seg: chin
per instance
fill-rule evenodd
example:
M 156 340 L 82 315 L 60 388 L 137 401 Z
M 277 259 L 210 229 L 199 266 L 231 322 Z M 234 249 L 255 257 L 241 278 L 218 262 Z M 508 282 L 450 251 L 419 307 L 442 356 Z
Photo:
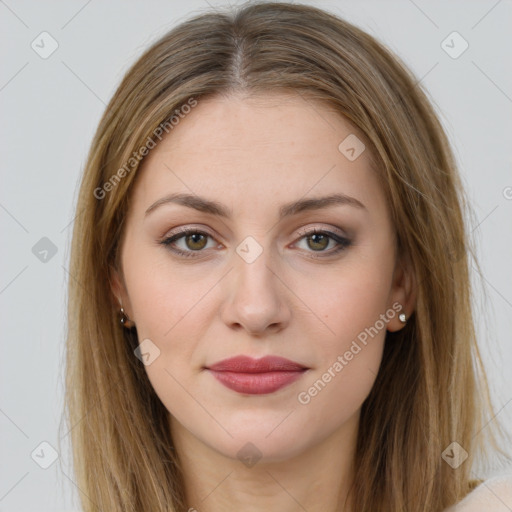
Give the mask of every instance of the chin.
M 286 421 L 281 425 L 275 421 L 263 421 L 253 418 L 252 426 L 236 425 L 225 425 L 227 429 L 233 437 L 227 435 L 217 436 L 213 439 L 211 435 L 203 438 L 203 442 L 222 455 L 226 457 L 243 461 L 247 459 L 260 463 L 271 463 L 284 461 L 292 458 L 303 452 L 312 441 L 304 428 L 285 426 Z M 207 433 L 197 431 L 196 435 L 199 439 Z M 251 467 L 249 462 L 246 466 Z
M 224 456 L 241 462 L 249 468 L 256 464 L 260 466 L 267 463 L 269 464 L 282 462 L 291 459 L 300 454 L 304 447 L 300 446 L 295 443 L 285 442 L 285 438 L 277 438 L 271 441 L 263 435 L 259 440 L 249 436 L 242 437 L 211 446 L 211 447 Z

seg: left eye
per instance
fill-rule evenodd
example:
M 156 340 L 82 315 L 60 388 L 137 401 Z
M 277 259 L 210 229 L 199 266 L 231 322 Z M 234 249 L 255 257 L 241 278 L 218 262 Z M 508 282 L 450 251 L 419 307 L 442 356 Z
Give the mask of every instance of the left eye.
M 201 231 L 191 229 L 182 231 L 178 234 L 172 235 L 159 242 L 178 255 L 188 257 L 195 257 L 195 253 L 202 252 L 203 249 L 207 248 L 207 244 L 208 238 L 214 239 L 209 234 Z M 315 229 L 302 234 L 300 241 L 305 240 L 307 246 L 311 251 L 309 252 L 324 253 L 330 255 L 335 254 L 345 249 L 351 245 L 351 240 L 328 231 L 320 231 Z M 176 242 L 183 242 L 185 246 L 178 247 Z M 332 242 L 331 250 L 327 251 L 326 250 Z
M 328 231 L 313 230 L 303 235 L 300 240 L 305 240 L 307 247 L 313 250 L 313 252 L 326 252 L 329 254 L 334 254 L 348 247 L 352 243 L 348 239 Z M 325 251 L 331 242 L 333 242 L 333 246 L 330 251 Z

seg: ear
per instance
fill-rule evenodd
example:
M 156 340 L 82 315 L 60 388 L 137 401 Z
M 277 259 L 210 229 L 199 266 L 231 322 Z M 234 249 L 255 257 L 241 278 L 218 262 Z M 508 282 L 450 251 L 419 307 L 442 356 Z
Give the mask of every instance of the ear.
M 394 332 L 400 330 L 405 324 L 399 320 L 399 313 L 405 313 L 407 320 L 412 314 L 416 306 L 417 288 L 417 282 L 412 262 L 408 256 L 401 256 L 396 263 L 393 275 L 392 287 L 389 299 L 388 308 L 395 310 L 397 302 L 401 305 L 401 309 L 397 311 L 397 314 L 388 322 L 387 331 Z M 395 303 L 395 308 L 392 307 Z
M 111 265 L 109 275 L 110 287 L 112 294 L 112 300 L 116 309 L 118 309 L 122 306 L 127 315 L 131 318 L 131 306 L 126 288 L 123 277 L 122 272 Z

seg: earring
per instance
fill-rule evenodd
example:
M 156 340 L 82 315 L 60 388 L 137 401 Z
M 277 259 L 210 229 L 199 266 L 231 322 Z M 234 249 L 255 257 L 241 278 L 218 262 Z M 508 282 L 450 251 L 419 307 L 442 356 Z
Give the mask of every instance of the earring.
M 407 320 L 406 317 L 405 312 L 404 314 L 403 312 L 399 314 L 399 320 L 403 323 L 405 324 Z
M 123 327 L 130 328 L 134 326 L 134 322 L 130 320 L 128 316 L 127 316 L 121 303 L 120 314 L 120 322 Z

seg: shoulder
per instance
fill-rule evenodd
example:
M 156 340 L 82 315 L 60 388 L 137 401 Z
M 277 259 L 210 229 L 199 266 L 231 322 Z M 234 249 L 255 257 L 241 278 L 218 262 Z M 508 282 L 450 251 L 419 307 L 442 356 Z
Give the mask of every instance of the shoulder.
M 462 500 L 450 508 L 445 512 L 481 512 L 484 510 L 487 512 L 510 512 L 512 509 L 512 473 L 507 473 L 486 480 L 479 485 Z

